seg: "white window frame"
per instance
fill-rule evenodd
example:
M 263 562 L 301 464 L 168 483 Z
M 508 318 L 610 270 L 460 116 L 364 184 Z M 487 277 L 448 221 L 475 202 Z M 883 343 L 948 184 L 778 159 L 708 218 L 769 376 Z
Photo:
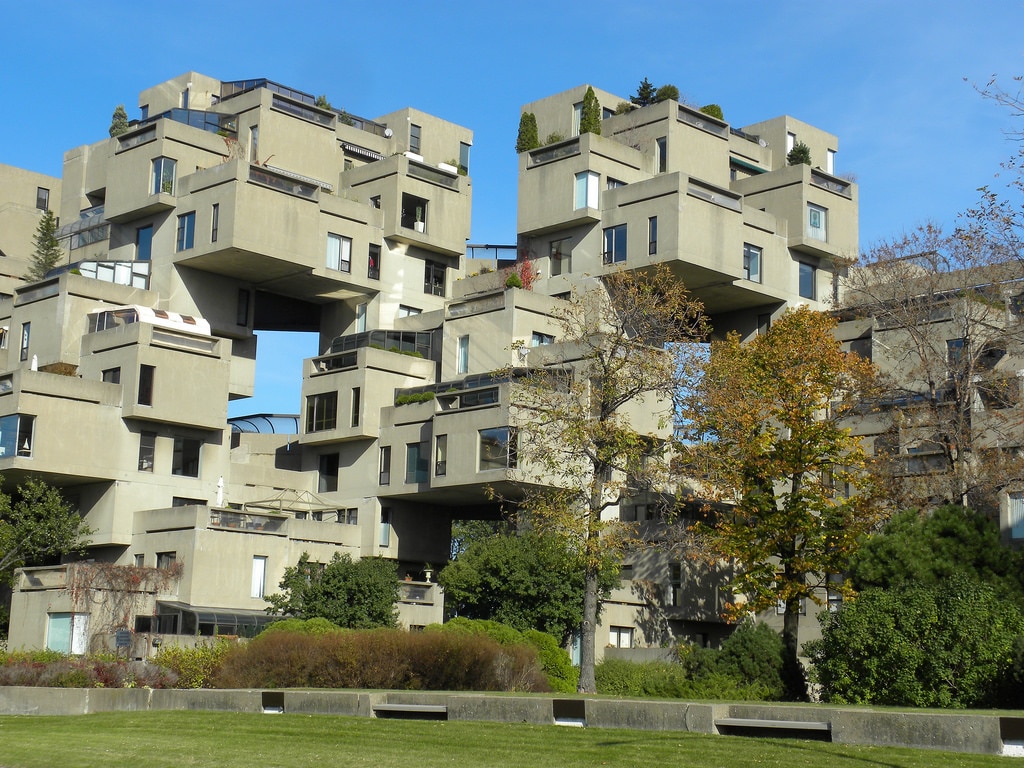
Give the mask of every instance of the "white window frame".
M 463 335 L 458 337 L 457 344 L 457 369 L 456 373 L 460 375 L 468 373 L 469 367 L 469 359 L 470 339 L 469 335 Z
M 744 242 L 743 251 L 743 265 L 744 277 L 749 281 L 757 283 L 761 283 L 761 267 L 763 256 L 763 250 L 761 247 Z
M 579 210 L 585 208 L 597 209 L 599 205 L 599 187 L 600 175 L 592 171 L 583 171 L 575 175 L 574 194 L 574 210 Z
M 265 592 L 267 569 L 267 556 L 263 556 L 255 555 L 252 561 L 251 590 L 250 595 L 252 598 L 261 599 L 265 597 Z
M 326 264 L 327 268 L 348 273 L 351 273 L 352 239 L 348 237 L 332 233 L 328 233 L 327 237 Z

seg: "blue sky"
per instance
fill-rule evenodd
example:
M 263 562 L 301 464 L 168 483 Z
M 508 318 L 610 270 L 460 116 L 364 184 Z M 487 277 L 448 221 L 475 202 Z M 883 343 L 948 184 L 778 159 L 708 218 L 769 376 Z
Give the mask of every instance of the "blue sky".
M 995 73 L 1009 87 L 1015 74 L 1024 74 L 1024 3 L 1013 0 L 872 0 L 715 3 L 674 0 L 491 3 L 459 1 L 359 3 L 310 0 L 296 4 L 255 0 L 242 4 L 181 1 L 170 5 L 58 1 L 5 8 L 5 44 L 0 50 L 0 162 L 59 176 L 64 150 L 104 138 L 113 108 L 120 102 L 136 118 L 138 91 L 192 69 L 223 80 L 264 77 L 331 99 L 332 104 L 368 118 L 410 105 L 473 129 L 473 243 L 514 243 L 516 216 L 516 157 L 513 149 L 520 105 L 585 82 L 628 98 L 645 76 L 656 85 L 672 83 L 694 104 L 718 103 L 734 127 L 787 113 L 839 136 L 836 172 L 855 174 L 860 188 L 861 249 L 929 220 L 948 225 L 977 199 L 977 187 L 1000 184 L 999 165 L 1015 148 L 1003 133 L 1016 126 L 1010 114 L 976 94 L 970 83 L 984 84 Z M 315 342 L 283 335 L 261 336 L 256 397 L 232 405 L 231 414 L 298 411 L 301 357 L 317 354 Z

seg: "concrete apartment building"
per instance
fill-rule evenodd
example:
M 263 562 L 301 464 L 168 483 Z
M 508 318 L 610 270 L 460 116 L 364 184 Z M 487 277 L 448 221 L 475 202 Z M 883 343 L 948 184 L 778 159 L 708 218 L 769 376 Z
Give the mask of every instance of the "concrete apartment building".
M 97 563 L 155 568 L 171 573 L 120 606 L 97 578 L 85 584 L 69 565 L 22 570 L 14 590 L 10 646 L 80 650 L 110 644 L 119 625 L 132 629 L 132 654 L 145 656 L 157 638 L 248 633 L 266 620 L 264 599 L 303 552 L 324 563 L 336 553 L 392 559 L 402 582 L 399 620 L 411 629 L 443 618 L 443 598 L 430 573 L 448 560 L 451 520 L 494 517 L 499 511 L 486 490 L 516 488 L 516 426 L 510 416 L 510 380 L 492 373 L 510 365 L 528 368 L 558 357 L 556 308 L 567 293 L 592 289 L 607 272 L 667 264 L 706 305 L 718 334 L 735 328 L 749 337 L 797 301 L 819 306 L 833 296 L 836 267 L 857 253 L 857 187 L 834 174 L 837 137 L 784 116 L 739 130 L 672 100 L 614 115 L 622 98 L 597 90 L 604 112 L 601 135 L 578 133 L 585 85 L 529 104 L 541 133 L 568 137 L 519 155 L 518 251 L 537 274 L 531 290 L 506 288 L 500 271 L 471 277 L 465 253 L 471 215 L 470 131 L 410 108 L 369 120 L 318 104 L 312 95 L 265 80 L 223 82 L 192 72 L 144 91 L 128 133 L 66 152 L 63 181 L 48 187 L 60 202 L 61 235 L 70 263 L 41 282 L 15 285 L 0 305 L 5 345 L 0 352 L 0 468 L 8 484 L 33 474 L 62 489 L 94 528 L 87 557 Z M 670 638 L 716 643 L 726 632 L 714 575 L 702 574 L 654 549 L 625 566 L 623 585 L 605 605 L 598 646 L 657 647 Z M 227 419 L 227 402 L 252 395 L 260 330 L 315 330 L 323 353 L 304 362 L 300 416 Z M 641 500 L 628 500 L 611 513 L 643 523 L 656 538 L 659 524 Z M 812 165 L 787 166 L 785 153 L 798 140 L 812 148 Z

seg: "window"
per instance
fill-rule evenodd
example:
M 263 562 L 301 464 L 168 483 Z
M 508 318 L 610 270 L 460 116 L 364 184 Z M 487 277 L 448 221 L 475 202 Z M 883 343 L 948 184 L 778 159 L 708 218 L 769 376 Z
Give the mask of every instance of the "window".
M 236 324 L 240 326 L 247 326 L 249 318 L 249 308 L 251 297 L 251 292 L 247 289 L 239 289 L 237 294 L 236 313 Z
M 651 256 L 657 253 L 658 229 L 657 216 L 648 218 L 648 233 L 649 247 L 648 252 Z
M 30 321 L 22 324 L 21 336 L 20 357 L 20 361 L 27 361 L 28 360 L 31 326 Z
M 89 613 L 68 613 L 59 612 L 47 614 L 46 649 L 62 653 L 81 655 L 87 652 L 88 641 Z
M 435 438 L 435 475 L 443 477 L 446 473 L 447 445 L 447 435 L 437 435 Z
M 40 187 L 37 187 L 36 208 L 43 211 L 49 210 L 49 189 Z
M 337 391 L 306 396 L 306 433 L 335 429 L 337 425 Z
M 626 261 L 626 225 L 622 224 L 604 229 L 604 245 L 603 260 L 605 264 L 620 263 Z
M 259 135 L 259 125 L 250 126 L 250 139 L 249 144 L 250 154 L 249 161 L 254 164 L 258 163 Z
M 350 426 L 353 427 L 358 427 L 360 423 L 361 397 L 361 391 L 360 387 L 353 387 L 351 390 L 351 403 Z
M 445 281 L 446 269 L 445 265 L 430 261 L 426 261 L 424 275 L 424 293 L 430 294 L 436 296 L 445 296 Z
M 598 192 L 599 174 L 589 171 L 585 171 L 575 174 L 574 201 L 574 209 L 578 210 L 584 208 L 598 208 Z
M 12 414 L 0 418 L 0 457 L 9 457 L 16 456 L 31 457 L 32 451 L 32 433 L 35 416 Z
M 656 139 L 656 156 L 658 173 L 665 173 L 667 170 L 667 137 L 660 137 Z
M 190 249 L 194 247 L 195 222 L 195 211 L 178 216 L 177 222 L 176 245 L 176 252 Z
M 167 569 L 176 563 L 176 551 L 168 551 L 166 552 L 158 552 L 156 555 L 156 567 L 159 569 Z
M 358 508 L 348 508 L 350 509 L 338 510 L 338 522 L 349 525 L 358 525 Z
M 398 316 L 399 318 L 412 316 L 421 314 L 421 309 L 405 305 L 399 305 L 398 312 Z
M 381 246 L 377 244 L 370 244 L 368 252 L 367 275 L 369 279 L 380 279 L 381 250 Z
M 1010 532 L 1011 539 L 1017 540 L 1024 539 L 1024 493 L 1017 492 L 1007 494 L 1007 503 L 1008 525 Z
M 215 203 L 212 205 L 211 216 L 211 242 L 217 242 L 219 229 L 219 203 Z
M 136 247 L 135 260 L 146 261 L 151 260 L 152 251 L 153 225 L 147 225 L 136 229 L 135 245 Z
M 609 646 L 616 648 L 633 648 L 633 637 L 634 629 L 631 627 L 611 626 L 609 634 Z
M 144 553 L 134 554 L 134 567 L 141 568 L 145 566 L 145 557 Z
M 582 102 L 573 103 L 573 110 L 572 129 L 571 136 L 575 137 L 579 135 L 582 118 L 583 104 Z
M 414 124 L 410 124 L 410 128 L 409 147 L 410 151 L 416 154 L 421 154 L 421 126 Z
M 254 556 L 252 563 L 251 590 L 250 595 L 253 598 L 264 598 L 265 584 L 267 568 L 267 556 Z
M 379 546 L 385 548 L 390 546 L 391 530 L 391 510 L 388 508 L 381 508 L 379 535 Z
M 401 226 L 410 229 L 414 229 L 419 232 L 425 232 L 428 200 L 404 192 L 402 196 Z
M 365 332 L 367 322 L 366 317 L 367 307 L 367 303 L 359 303 L 356 307 L 356 325 L 355 329 L 357 333 Z
M 138 387 L 138 394 L 137 401 L 139 405 L 152 406 L 155 374 L 155 367 L 148 365 L 140 365 Z
M 17 456 L 24 458 L 31 458 L 33 454 L 34 424 L 35 416 L 20 414 L 14 417 L 17 419 L 17 434 L 16 438 Z
M 144 472 L 153 472 L 155 457 L 156 432 L 142 431 L 139 440 L 138 470 Z
M 152 162 L 152 171 L 151 194 L 163 193 L 170 194 L 174 194 L 175 188 L 176 161 L 170 158 L 162 157 L 157 157 Z
M 570 274 L 572 270 L 571 238 L 562 238 L 562 239 L 551 241 L 549 245 L 549 261 L 550 273 L 553 277 L 565 274 Z
M 535 347 L 544 345 L 553 344 L 555 339 L 553 335 L 540 332 L 534 331 L 531 338 L 531 347 Z
M 749 244 L 745 243 L 743 247 L 743 271 L 745 279 L 757 283 L 761 282 L 761 266 L 762 248 Z
M 682 605 L 682 567 L 680 563 L 670 563 L 669 586 L 669 606 L 678 607 Z
M 469 365 L 469 347 L 470 337 L 466 335 L 458 337 L 457 346 L 457 374 L 464 374 L 468 373 Z
M 318 492 L 322 493 L 338 491 L 339 454 L 335 453 L 319 455 L 319 473 Z
M 120 367 L 106 369 L 101 372 L 101 378 L 103 382 L 116 384 L 120 384 Z
M 406 459 L 406 470 L 405 483 L 426 483 L 429 478 L 429 445 L 423 442 L 407 444 Z
M 200 452 L 202 441 L 198 439 L 175 436 L 172 458 L 172 474 L 191 477 L 198 477 L 200 466 Z
M 816 294 L 815 288 L 816 278 L 816 268 L 808 263 L 799 262 L 799 294 L 801 297 L 813 300 Z
M 391 446 L 381 446 L 379 456 L 379 485 L 390 485 L 391 461 Z
M 618 188 L 625 186 L 625 182 L 611 177 L 606 177 L 606 189 L 610 190 Z
M 498 469 L 515 468 L 517 464 L 517 437 L 515 429 L 508 427 L 479 430 L 479 467 L 480 471 Z
M 786 143 L 786 150 L 787 154 L 792 151 L 795 147 L 796 143 L 796 134 L 791 132 L 787 132 Z
M 966 346 L 964 338 L 948 339 L 946 343 L 947 351 L 947 363 L 952 367 L 959 366 L 963 360 L 964 352 Z
M 460 142 L 459 167 L 459 172 L 464 175 L 468 175 L 470 163 L 470 151 L 471 145 L 464 142 Z
M 807 207 L 808 215 L 808 225 L 807 236 L 811 238 L 823 241 L 827 241 L 827 209 L 810 203 L 809 202 Z
M 836 150 L 830 149 L 826 149 L 826 172 L 835 175 L 835 166 Z
M 327 238 L 326 266 L 331 269 L 346 272 L 351 272 L 351 262 L 352 242 L 351 238 L 331 233 L 328 233 Z

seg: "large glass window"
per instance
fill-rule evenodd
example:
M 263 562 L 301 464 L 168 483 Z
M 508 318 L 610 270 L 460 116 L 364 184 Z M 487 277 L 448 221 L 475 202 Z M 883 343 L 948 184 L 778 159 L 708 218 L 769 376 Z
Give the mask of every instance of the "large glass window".
M 37 187 L 36 208 L 43 211 L 49 210 L 49 189 L 40 187 Z
M 576 174 L 575 178 L 574 199 L 574 209 L 578 210 L 584 208 L 598 208 L 598 194 L 599 174 L 589 171 L 585 171 Z
M 627 257 L 627 231 L 625 223 L 604 229 L 604 245 L 603 260 L 605 264 L 609 264 L 625 262 Z
M 144 472 L 153 472 L 155 459 L 156 432 L 144 431 L 140 433 L 138 463 L 138 470 Z
M 267 556 L 254 556 L 252 564 L 251 591 L 251 598 L 264 598 L 267 567 Z
M 808 203 L 807 210 L 807 235 L 811 238 L 823 241 L 827 241 L 827 209 L 813 204 Z
M 322 454 L 319 458 L 319 473 L 318 492 L 322 493 L 329 492 L 338 491 L 339 460 L 339 453 L 331 453 L 329 454 Z
M 555 276 L 572 273 L 572 254 L 571 247 L 572 243 L 571 238 L 563 238 L 557 240 L 551 241 L 549 245 L 549 257 L 550 275 Z
M 667 170 L 667 137 L 660 137 L 656 139 L 656 154 L 658 173 L 665 173 Z
M 195 211 L 178 216 L 177 222 L 176 245 L 176 251 L 180 252 L 194 247 L 195 225 Z
M 469 353 L 470 337 L 466 335 L 458 337 L 457 360 L 457 374 L 464 374 L 468 373 L 469 367 Z
M 35 416 L 20 414 L 12 414 L 0 418 L 0 457 L 8 457 L 17 456 L 25 458 L 31 458 L 33 453 Z
M 390 547 L 391 531 L 391 510 L 388 508 L 382 508 L 380 518 L 379 539 L 378 543 L 380 547 L 385 548 Z
M 410 151 L 416 154 L 421 154 L 421 126 L 410 123 L 410 134 L 409 145 Z
M 327 233 L 327 242 L 326 266 L 331 269 L 346 272 L 351 272 L 351 264 L 352 242 L 351 238 L 331 233 Z
M 442 476 L 446 475 L 447 455 L 447 435 L 437 435 L 435 438 L 435 475 Z
M 172 474 L 193 477 L 199 477 L 200 462 L 201 440 L 194 438 L 189 438 L 177 436 L 174 440 L 174 445 L 172 457 Z
M 151 194 L 163 193 L 170 194 L 174 194 L 175 188 L 176 160 L 165 157 L 157 157 L 152 162 L 152 171 Z
M 135 241 L 136 249 L 135 260 L 146 261 L 151 260 L 152 250 L 153 228 L 151 224 L 136 228 L 136 236 Z
M 86 653 L 88 649 L 88 631 L 90 614 L 84 613 L 54 612 L 47 615 L 46 649 L 60 653 L 80 655 Z
M 424 293 L 439 296 L 445 296 L 445 285 L 446 265 L 430 261 L 426 261 L 424 275 Z
M 390 485 L 391 463 L 391 446 L 381 446 L 379 456 L 379 485 Z
M 337 391 L 307 396 L 306 411 L 306 433 L 335 429 L 337 425 Z
M 367 316 L 367 303 L 359 303 L 356 307 L 356 333 L 366 332 Z
M 427 212 L 428 200 L 408 193 L 403 193 L 402 197 L 401 218 L 400 225 L 405 228 L 414 229 L 419 232 L 425 232 L 427 217 Z
M 464 142 L 460 142 L 459 167 L 459 172 L 464 175 L 468 175 L 470 163 L 470 155 L 471 145 Z
M 479 431 L 479 467 L 480 471 L 496 469 L 515 468 L 517 464 L 517 436 L 515 430 L 509 427 L 499 427 Z
M 815 299 L 816 268 L 812 265 L 804 262 L 799 262 L 799 295 L 804 298 L 811 299 Z
M 744 277 L 748 280 L 754 282 L 761 282 L 761 266 L 762 248 L 745 243 L 743 251 L 743 267 Z
M 381 246 L 377 244 L 370 244 L 368 251 L 367 276 L 370 279 L 380 279 L 381 250 Z
M 429 478 L 429 446 L 427 442 L 407 444 L 406 461 L 406 470 L 405 483 L 426 483 Z
M 155 367 L 150 365 L 140 365 L 138 387 L 138 396 L 137 400 L 139 405 L 153 406 L 155 371 Z

